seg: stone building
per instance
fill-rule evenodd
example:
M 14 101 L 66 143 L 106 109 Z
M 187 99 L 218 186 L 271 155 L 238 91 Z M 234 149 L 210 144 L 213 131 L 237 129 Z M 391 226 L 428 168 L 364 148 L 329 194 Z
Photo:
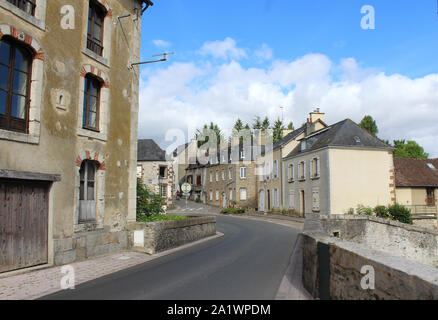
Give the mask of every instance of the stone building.
M 257 192 L 257 165 L 256 161 L 257 153 L 253 145 L 248 148 L 238 143 L 232 143 L 230 147 L 223 150 L 216 154 L 210 156 L 209 164 L 206 167 L 206 180 L 207 204 L 224 208 L 232 206 L 234 204 L 239 207 L 256 210 L 258 209 Z
M 0 273 L 39 265 L 58 265 L 126 248 L 127 244 L 126 224 L 136 219 L 136 169 L 138 113 L 139 69 L 130 65 L 140 60 L 141 18 L 150 1 L 130 0 L 100 0 L 78 1 L 56 0 L 16 1 L 0 0 L 0 209 Z
M 303 216 L 308 213 L 335 214 L 344 214 L 351 208 L 355 208 L 359 205 L 371 206 L 392 204 L 395 200 L 395 194 L 393 158 L 393 150 L 390 146 L 373 136 L 350 120 L 346 119 L 330 126 L 314 131 L 311 121 L 306 124 L 305 136 L 298 140 L 299 144 L 283 159 L 283 205 L 286 210 L 294 210 Z
M 192 188 L 190 199 L 195 201 L 199 201 L 205 204 L 207 203 L 207 191 L 206 187 L 207 181 L 207 165 L 202 165 L 197 160 L 195 164 L 190 164 L 186 169 L 185 182 L 191 184 Z
M 175 194 L 174 189 L 174 183 L 175 175 L 172 161 L 167 161 L 165 151 L 160 148 L 154 141 L 150 139 L 140 140 L 138 142 L 137 171 L 137 177 L 142 179 L 142 181 L 150 191 L 160 195 L 165 199 L 165 210 L 173 207 L 173 199 Z

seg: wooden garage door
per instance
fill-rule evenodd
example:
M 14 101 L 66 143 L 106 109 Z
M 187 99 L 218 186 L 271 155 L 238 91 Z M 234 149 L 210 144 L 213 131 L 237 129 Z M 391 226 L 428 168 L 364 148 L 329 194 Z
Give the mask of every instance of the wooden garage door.
M 0 273 L 13 270 L 44 264 L 48 263 L 48 202 L 49 184 L 44 182 L 24 181 L 18 180 L 0 179 Z

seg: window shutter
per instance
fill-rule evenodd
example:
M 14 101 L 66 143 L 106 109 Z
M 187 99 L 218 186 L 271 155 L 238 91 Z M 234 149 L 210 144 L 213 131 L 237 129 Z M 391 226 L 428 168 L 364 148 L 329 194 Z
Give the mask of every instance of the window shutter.
M 303 168 L 303 175 L 305 181 L 306 179 L 306 161 L 304 161 L 302 162 Z
M 320 169 L 320 157 L 317 157 L 317 175 L 319 178 L 321 174 Z
M 313 176 L 313 171 L 312 173 L 313 169 L 312 160 L 311 158 L 309 161 L 309 178 L 310 180 Z
M 292 169 L 291 167 L 292 171 L 292 181 L 295 181 L 295 167 L 293 163 L 292 165 Z

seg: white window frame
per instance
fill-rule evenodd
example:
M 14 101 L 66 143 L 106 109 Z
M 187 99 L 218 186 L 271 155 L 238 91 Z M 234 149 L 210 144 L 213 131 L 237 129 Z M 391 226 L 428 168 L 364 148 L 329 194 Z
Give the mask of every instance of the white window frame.
M 242 180 L 247 178 L 247 167 L 240 167 L 240 179 L 242 179 Z
M 211 172 L 209 173 L 210 177 L 210 180 L 208 181 L 213 182 L 213 173 Z
M 229 171 L 229 180 L 232 180 L 233 179 L 232 168 L 231 166 L 228 171 Z
M 220 196 L 219 191 L 220 190 L 216 190 L 216 201 L 219 201 L 220 197 L 219 194 Z
M 223 169 L 222 172 L 222 180 L 225 181 L 226 180 L 225 169 Z
M 210 201 L 213 201 L 213 192 L 214 191 L 210 190 Z
M 313 189 L 312 187 L 312 210 L 315 212 L 319 212 L 320 210 L 320 194 L 319 189 L 318 187 L 314 187 Z
M 216 182 L 219 182 L 219 170 L 216 170 Z

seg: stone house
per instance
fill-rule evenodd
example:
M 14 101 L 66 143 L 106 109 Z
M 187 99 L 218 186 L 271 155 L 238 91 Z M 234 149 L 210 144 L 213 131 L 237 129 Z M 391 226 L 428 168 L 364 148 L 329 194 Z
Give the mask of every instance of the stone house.
M 355 208 L 360 204 L 373 207 L 377 205 L 387 205 L 395 202 L 395 187 L 392 148 L 363 129 L 351 120 L 347 119 L 327 127 L 313 131 L 311 119 L 306 125 L 305 136 L 298 140 L 299 144 L 283 160 L 283 207 L 287 210 L 294 210 L 303 216 L 307 213 L 336 214 L 346 213 L 351 208 Z
M 191 163 L 193 165 L 197 163 L 196 160 L 198 149 L 198 143 L 196 139 L 192 139 L 191 141 L 185 144 L 178 147 L 172 154 L 172 159 L 175 176 L 174 183 L 174 188 L 175 192 L 180 190 L 180 186 L 185 182 L 186 174 L 186 170 Z
M 190 164 L 186 169 L 185 182 L 192 184 L 192 189 L 190 199 L 196 201 L 198 200 L 205 204 L 207 201 L 207 192 L 206 188 L 207 180 L 207 165 L 202 165 L 197 160 L 195 164 Z
M 148 189 L 156 194 L 160 194 L 165 200 L 165 210 L 172 208 L 173 204 L 173 199 L 175 194 L 174 187 L 174 182 L 175 176 L 172 161 L 167 161 L 165 151 L 160 148 L 152 139 L 138 140 L 137 171 L 137 177 L 141 179 Z
M 232 142 L 230 147 L 226 148 L 211 156 L 209 164 L 207 165 L 206 176 L 207 204 L 224 208 L 229 207 L 234 203 L 239 207 L 256 210 L 258 205 L 257 196 L 257 164 L 256 160 L 257 156 L 255 147 L 253 145 L 247 148 L 237 142 Z
M 305 132 L 310 130 L 315 131 L 320 130 L 328 126 L 324 122 L 324 115 L 318 108 L 314 112 L 310 113 L 310 117 L 307 124 L 296 130 L 284 130 L 282 139 L 274 143 L 272 150 L 267 149 L 265 154 L 261 157 L 259 169 L 260 173 L 257 180 L 258 204 L 258 210 L 264 212 L 281 211 L 285 209 L 283 202 L 284 197 L 283 188 L 284 169 L 283 160 L 300 142 L 298 141 L 305 136 Z
M 395 177 L 396 197 L 396 202 L 410 208 L 413 214 L 424 215 L 437 215 L 437 209 L 438 177 L 438 159 L 406 159 L 394 158 Z
M 35 266 L 59 265 L 126 248 L 127 244 L 126 224 L 136 219 L 136 171 L 139 76 L 139 67 L 131 67 L 131 63 L 139 61 L 142 13 L 151 1 L 129 0 L 100 0 L 78 1 L 56 0 L 18 1 L 0 0 L 0 209 L 0 273 Z

